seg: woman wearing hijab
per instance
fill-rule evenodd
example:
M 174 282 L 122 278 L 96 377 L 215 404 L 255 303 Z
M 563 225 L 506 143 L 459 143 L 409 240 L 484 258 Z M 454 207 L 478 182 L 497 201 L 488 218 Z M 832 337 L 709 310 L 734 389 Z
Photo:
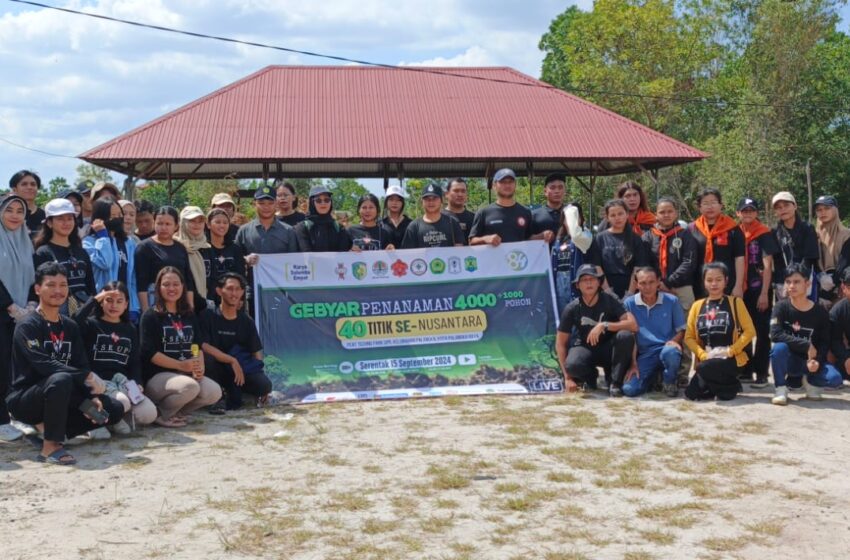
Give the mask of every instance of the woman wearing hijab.
M 820 287 L 820 298 L 827 301 L 831 305 L 842 297 L 836 286 L 840 285 L 843 272 L 850 264 L 850 230 L 841 223 L 836 198 L 830 195 L 826 195 L 818 198 L 815 202 L 815 211 L 817 216 L 816 231 L 820 247 L 819 267 L 821 271 L 818 276 Z
M 349 251 L 353 245 L 350 235 L 333 217 L 333 205 L 330 191 L 327 187 L 319 185 L 311 188 L 309 199 L 309 208 L 307 218 L 295 226 L 295 230 L 300 252 L 342 252 Z
M 203 250 L 211 248 L 205 234 L 206 218 L 202 210 L 196 206 L 187 206 L 182 209 L 180 213 L 179 231 L 174 235 L 174 240 L 179 242 L 185 247 L 188 254 L 188 260 L 189 268 L 195 288 L 195 306 L 196 313 L 206 307 L 205 303 L 208 294 Z
M 27 314 L 28 295 L 34 280 L 33 248 L 26 225 L 27 203 L 23 198 L 12 194 L 0 202 L 0 261 L 3 265 L 0 269 L 0 307 L 6 311 L 0 313 L 0 356 L 4 356 L 0 361 L 0 441 L 12 441 L 19 438 L 24 434 L 11 425 L 5 398 L 8 391 L 11 373 L 9 356 L 11 355 L 12 337 L 16 320 Z

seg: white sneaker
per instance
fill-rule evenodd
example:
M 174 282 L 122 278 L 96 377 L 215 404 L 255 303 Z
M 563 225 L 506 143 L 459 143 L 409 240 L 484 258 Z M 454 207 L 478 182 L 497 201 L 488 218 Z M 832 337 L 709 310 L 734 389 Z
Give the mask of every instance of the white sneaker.
M 777 405 L 784 406 L 788 404 L 788 389 L 785 385 L 781 387 L 777 387 L 775 391 L 775 396 L 771 399 L 772 404 Z
M 25 435 L 38 435 L 39 433 L 35 427 L 16 420 L 11 420 L 10 425 L 19 430 Z
M 823 400 L 823 397 L 821 388 L 816 386 L 810 385 L 805 375 L 802 380 L 807 400 L 819 401 Z
M 111 435 L 109 431 L 106 427 L 101 427 L 95 429 L 88 432 L 89 438 L 92 440 L 103 440 L 110 439 Z
M 120 435 L 128 435 L 132 433 L 132 430 L 125 420 L 122 419 L 121 421 L 114 425 L 110 427 L 111 432 Z
M 11 442 L 21 438 L 24 435 L 22 431 L 16 428 L 10 424 L 4 424 L 0 426 L 0 441 L 7 442 Z

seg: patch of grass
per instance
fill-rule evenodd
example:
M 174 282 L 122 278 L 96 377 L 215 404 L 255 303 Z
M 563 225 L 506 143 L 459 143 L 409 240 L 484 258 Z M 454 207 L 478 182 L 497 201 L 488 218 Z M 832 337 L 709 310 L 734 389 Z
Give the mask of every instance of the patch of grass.
M 127 469 L 134 470 L 140 469 L 145 466 L 151 463 L 152 461 L 150 458 L 141 456 L 135 456 L 133 457 L 127 457 L 125 461 L 122 465 L 122 467 Z
M 372 474 L 377 474 L 382 472 L 383 470 L 381 466 L 377 465 L 365 465 L 362 467 L 365 472 Z
M 405 516 L 406 517 L 415 514 L 418 509 L 418 502 L 408 496 L 395 496 L 391 498 L 390 503 L 400 517 Z
M 397 542 L 405 548 L 406 552 L 413 553 L 420 553 L 424 551 L 424 544 L 422 539 L 414 535 L 404 534 L 398 537 Z
M 782 533 L 785 523 L 786 522 L 782 519 L 769 520 L 744 525 L 744 528 L 755 536 L 762 537 L 779 537 Z
M 573 551 L 569 552 L 548 552 L 543 556 L 544 560 L 590 560 L 590 558 L 584 554 L 577 551 Z M 524 555 L 520 558 L 526 558 Z
M 659 530 L 639 531 L 640 536 L 646 541 L 655 545 L 661 545 L 661 546 L 673 544 L 675 540 L 675 536 L 668 532 Z
M 648 552 L 642 551 L 628 551 L 623 555 L 623 560 L 652 560 L 656 557 Z
M 372 535 L 394 531 L 398 526 L 397 522 L 392 521 L 386 521 L 374 518 L 371 518 L 364 521 L 361 526 L 362 533 Z
M 563 471 L 558 472 L 548 472 L 546 479 L 552 482 L 563 483 L 574 483 L 579 481 L 576 476 L 569 472 Z
M 567 518 L 580 518 L 584 519 L 586 515 L 584 508 L 576 504 L 568 504 L 563 506 L 558 510 L 560 515 Z
M 471 483 L 470 479 L 463 474 L 457 472 L 457 469 L 449 467 L 439 467 L 431 464 L 425 474 L 431 476 L 433 487 L 439 490 L 445 490 L 460 489 L 468 487 Z
M 449 395 L 451 396 L 446 396 L 441 399 L 442 404 L 448 407 L 458 407 L 463 405 L 465 399 L 463 397 L 454 395 Z
M 435 500 L 435 507 L 442 509 L 457 509 L 461 505 L 455 500 L 443 498 Z
M 343 458 L 338 455 L 334 454 L 330 454 L 322 457 L 322 462 L 326 465 L 332 467 L 346 466 L 350 463 Z
M 494 491 L 501 493 L 514 493 L 519 492 L 523 487 L 519 484 L 514 482 L 509 482 L 505 483 L 499 483 L 494 486 Z
M 509 464 L 513 469 L 518 471 L 529 472 L 537 470 L 537 465 L 529 461 L 525 460 L 518 460 Z
M 595 428 L 599 426 L 599 421 L 596 414 L 588 410 L 570 410 L 567 414 L 571 421 L 570 426 L 577 429 L 590 428 Z
M 642 507 L 637 510 L 638 517 L 653 520 L 666 527 L 689 528 L 693 526 L 696 522 L 696 518 L 690 513 L 696 511 L 705 511 L 709 509 L 708 505 L 697 502 L 687 502 L 673 505 L 663 505 L 646 507 Z
M 597 472 L 603 472 L 608 470 L 616 457 L 613 452 L 600 447 L 578 446 L 563 446 L 561 447 L 548 447 L 541 450 L 543 454 L 557 459 L 572 468 L 576 468 L 582 470 L 591 470 Z
M 362 511 L 370 509 L 372 504 L 368 498 L 359 494 L 343 493 L 336 493 L 331 496 L 331 500 L 327 503 L 327 507 L 331 509 L 340 509 L 348 511 Z
M 714 552 L 735 552 L 747 546 L 751 541 L 748 536 L 741 536 L 737 537 L 716 537 L 705 539 L 698 544 Z
M 421 525 L 422 530 L 429 533 L 441 533 L 451 528 L 454 524 L 455 520 L 453 515 L 445 516 L 438 516 L 432 515 L 422 520 Z

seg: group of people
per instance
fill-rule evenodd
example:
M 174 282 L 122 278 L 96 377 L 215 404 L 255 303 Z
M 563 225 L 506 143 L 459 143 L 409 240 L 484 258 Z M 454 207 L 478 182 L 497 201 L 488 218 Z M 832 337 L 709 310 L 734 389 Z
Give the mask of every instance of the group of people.
M 21 170 L 10 179 L 10 193 L 0 203 L 0 306 L 0 345 L 13 359 L 0 364 L 0 441 L 24 437 L 39 447 L 38 461 L 64 465 L 75 463 L 63 442 L 87 431 L 93 438 L 128 432 L 145 423 L 179 429 L 202 407 L 215 415 L 242 406 L 246 394 L 260 407 L 268 402 L 272 387 L 264 368 L 261 340 L 250 314 L 250 273 L 263 254 L 386 250 L 499 244 L 535 239 L 549 243 L 560 321 L 555 345 L 569 391 L 592 389 L 597 385 L 597 367 L 603 368 L 609 394 L 634 396 L 658 388 L 673 397 L 683 385 L 688 399 L 734 398 L 745 379 L 764 387 L 772 364 L 777 404 L 788 403 L 787 387 L 803 387 L 810 398 L 820 398 L 820 387 L 840 387 L 850 368 L 850 232 L 841 225 L 833 196 L 817 199 L 817 229 L 802 221 L 791 193 L 778 193 L 771 202 L 779 224 L 771 230 L 758 220 L 759 203 L 747 197 L 738 204 L 738 222 L 723 214 L 721 192 L 707 188 L 697 199 L 700 217 L 690 225 L 679 222 L 677 202 L 662 197 L 652 213 L 640 185 L 625 182 L 603 209 L 604 219 L 594 236 L 578 204 L 566 202 L 566 177 L 556 173 L 545 178 L 545 204 L 532 211 L 515 201 L 516 174 L 503 168 L 492 177 L 497 201 L 474 212 L 467 209 L 467 183 L 461 178 L 423 188 L 420 199 L 422 216 L 412 221 L 404 212 L 408 196 L 400 186 L 390 186 L 383 200 L 369 193 L 357 201 L 358 224 L 345 226 L 335 218 L 332 192 L 322 184 L 311 188 L 302 213 L 294 186 L 286 180 L 260 186 L 253 195 L 254 219 L 244 224 L 229 193 L 214 194 L 208 212 L 196 206 L 155 208 L 148 202 L 123 200 L 116 184 L 82 183 L 39 208 L 35 201 L 42 182 L 35 172 Z M 688 377 L 690 355 L 696 359 L 695 375 Z

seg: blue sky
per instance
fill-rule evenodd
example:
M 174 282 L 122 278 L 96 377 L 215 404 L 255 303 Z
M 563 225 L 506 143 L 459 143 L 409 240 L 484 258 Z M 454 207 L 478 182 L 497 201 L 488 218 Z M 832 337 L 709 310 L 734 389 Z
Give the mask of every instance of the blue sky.
M 75 155 L 270 64 L 326 64 L 322 59 L 185 37 L 41 9 L 0 0 L 0 62 L 4 84 L 0 91 L 0 139 L 59 154 Z M 505 65 L 538 77 L 542 56 L 536 45 L 554 17 L 573 3 L 587 10 L 593 0 L 564 1 L 548 0 L 410 0 L 391 2 L 384 0 L 326 0 L 319 2 L 292 0 L 45 0 L 45 3 L 166 26 L 385 63 L 448 66 Z M 36 170 L 45 182 L 59 174 L 73 181 L 79 160 L 47 156 L 18 148 L 0 140 L 0 166 L 4 181 L 21 167 Z M 850 17 L 850 9 L 844 7 L 842 29 Z

